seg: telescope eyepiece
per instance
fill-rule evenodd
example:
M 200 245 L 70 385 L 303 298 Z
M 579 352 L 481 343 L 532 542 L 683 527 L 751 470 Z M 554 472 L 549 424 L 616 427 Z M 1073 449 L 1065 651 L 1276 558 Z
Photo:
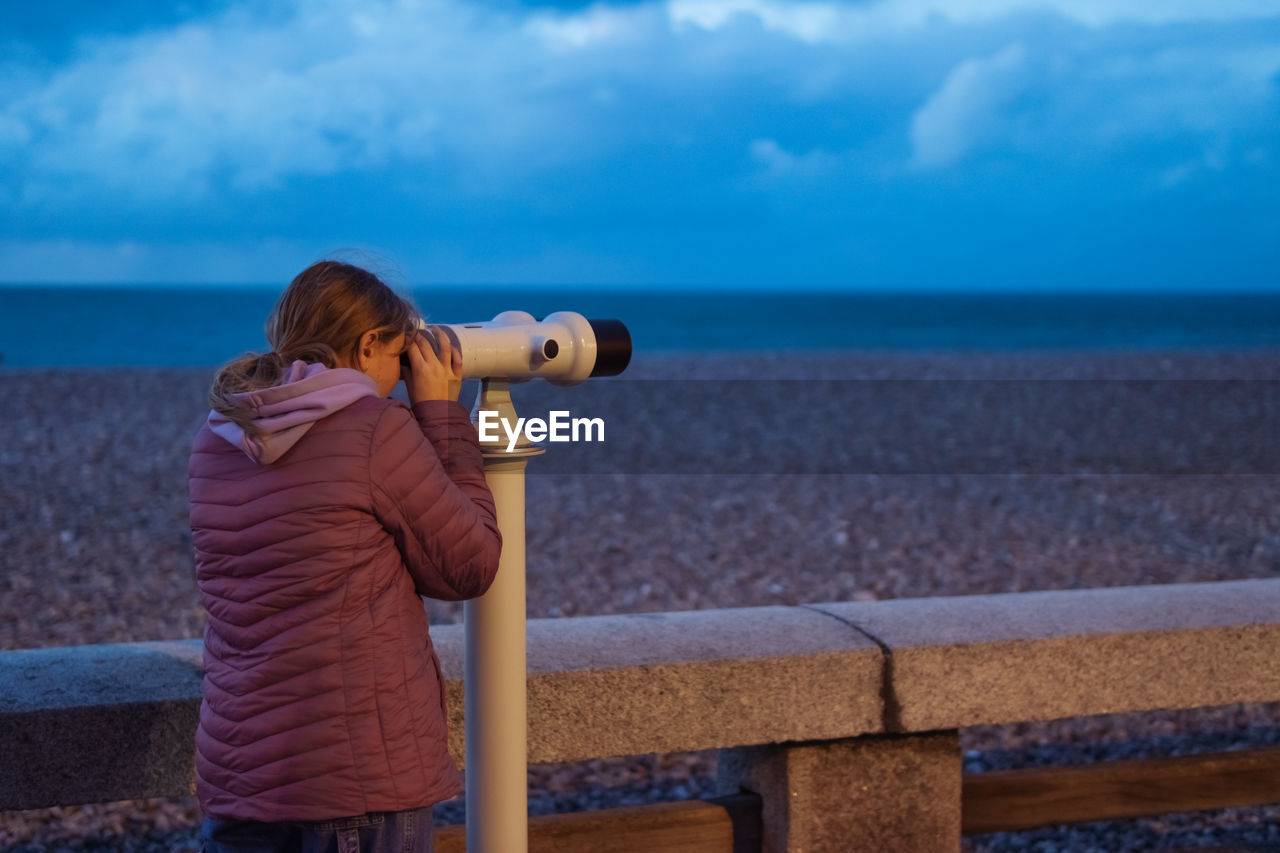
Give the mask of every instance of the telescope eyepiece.
M 596 341 L 596 360 L 589 377 L 615 376 L 623 372 L 629 363 L 632 352 L 632 341 L 626 326 L 618 319 L 588 319 Z

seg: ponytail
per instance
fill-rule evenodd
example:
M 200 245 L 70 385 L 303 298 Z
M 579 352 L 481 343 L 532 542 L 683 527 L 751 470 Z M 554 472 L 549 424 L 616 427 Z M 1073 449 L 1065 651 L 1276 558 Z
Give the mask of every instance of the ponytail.
M 225 416 L 250 434 L 255 434 L 257 430 L 252 423 L 253 415 L 238 402 L 235 395 L 277 385 L 288 364 L 281 354 L 272 351 L 261 355 L 248 352 L 224 365 L 215 375 L 209 394 L 209 405 L 215 411 Z

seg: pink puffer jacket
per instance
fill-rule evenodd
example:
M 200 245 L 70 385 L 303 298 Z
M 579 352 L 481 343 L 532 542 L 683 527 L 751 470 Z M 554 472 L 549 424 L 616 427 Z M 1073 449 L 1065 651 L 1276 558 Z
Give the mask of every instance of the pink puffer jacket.
M 460 793 L 459 773 L 448 751 L 443 685 L 421 596 L 456 601 L 482 595 L 496 575 L 501 542 L 475 430 L 464 407 L 453 401 L 427 401 L 412 406 L 377 396 L 373 381 L 358 371 L 295 363 L 280 386 L 241 396 L 268 434 L 254 441 L 215 413 L 195 437 L 189 464 L 190 517 L 198 586 L 208 617 L 204 639 L 204 695 L 196 738 L 197 795 L 205 816 L 266 821 L 319 820 L 429 805 Z

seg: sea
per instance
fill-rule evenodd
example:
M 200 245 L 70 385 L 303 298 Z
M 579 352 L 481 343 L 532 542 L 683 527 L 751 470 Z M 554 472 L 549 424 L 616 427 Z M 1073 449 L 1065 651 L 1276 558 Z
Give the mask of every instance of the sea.
M 575 311 L 589 318 L 618 318 L 629 328 L 635 352 L 792 351 L 819 350 L 1236 349 L 1280 347 L 1280 293 L 1212 293 L 886 292 L 621 290 L 535 287 L 420 287 L 406 292 L 433 323 L 486 321 L 505 309 L 519 309 L 540 317 L 557 310 Z M 279 287 L 232 285 L 49 286 L 0 285 L 0 370 L 87 367 L 201 367 L 218 365 L 242 352 L 265 352 L 264 322 L 279 295 Z

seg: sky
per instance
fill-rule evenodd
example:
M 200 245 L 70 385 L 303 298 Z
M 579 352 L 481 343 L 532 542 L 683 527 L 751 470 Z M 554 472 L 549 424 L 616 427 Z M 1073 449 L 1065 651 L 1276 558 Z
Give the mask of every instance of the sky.
M 8 282 L 284 282 L 311 261 L 339 250 L 368 253 L 412 281 L 437 283 L 883 290 L 1280 290 L 1280 0 L 682 0 L 553 4 L 497 1 L 195 0 L 183 3 L 69 1 L 61 4 L 8 3 L 0 14 L 0 278 Z

